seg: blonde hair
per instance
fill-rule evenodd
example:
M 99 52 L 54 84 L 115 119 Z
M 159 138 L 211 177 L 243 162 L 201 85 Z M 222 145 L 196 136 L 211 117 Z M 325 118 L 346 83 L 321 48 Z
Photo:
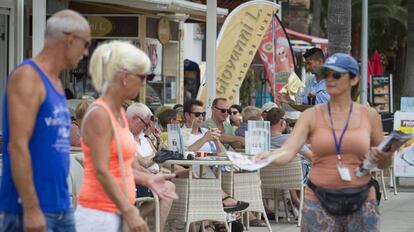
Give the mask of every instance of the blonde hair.
M 109 84 L 113 82 L 120 71 L 124 70 L 135 74 L 144 75 L 150 68 L 150 59 L 144 52 L 131 43 L 123 41 L 113 41 L 101 44 L 94 51 L 91 58 L 89 68 L 89 72 L 92 78 L 93 85 L 98 92 L 101 93 L 105 92 Z
M 258 115 L 262 114 L 261 113 L 260 109 L 254 106 L 246 106 L 242 111 L 242 117 L 244 122 L 247 122 L 249 120 L 258 120 Z
M 82 120 L 90 104 L 90 102 L 86 101 L 82 101 L 82 102 L 78 104 L 75 110 L 75 118 L 78 120 Z

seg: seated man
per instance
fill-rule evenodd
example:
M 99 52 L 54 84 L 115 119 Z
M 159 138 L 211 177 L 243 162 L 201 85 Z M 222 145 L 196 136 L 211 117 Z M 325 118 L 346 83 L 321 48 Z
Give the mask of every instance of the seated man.
M 275 108 L 279 108 L 279 107 L 276 103 L 272 102 L 268 102 L 264 104 L 263 104 L 261 109 L 262 113 L 262 116 L 263 120 L 267 120 L 266 117 L 267 119 L 267 114 L 271 109 Z
M 235 134 L 237 136 L 245 137 L 245 132 L 247 131 L 248 127 L 248 122 L 249 120 L 254 121 L 261 121 L 263 120 L 260 109 L 254 106 L 246 106 L 242 111 L 242 113 L 243 123 L 236 129 Z
M 272 108 L 267 114 L 267 121 L 270 121 L 271 129 L 271 148 L 273 149 L 282 147 L 282 146 L 287 139 L 289 135 L 287 134 L 281 134 L 286 130 L 287 124 L 285 120 L 285 113 L 282 109 L 278 108 Z M 308 161 L 312 161 L 313 154 L 311 150 L 305 145 L 298 153 L 307 159 L 302 160 L 303 173 L 305 177 L 306 176 L 310 166 L 310 162 Z M 290 192 L 293 204 L 298 210 L 300 201 L 297 193 L 295 190 L 291 190 Z
M 224 145 L 227 150 L 231 144 L 234 149 L 239 148 L 244 148 L 244 142 L 245 144 L 244 138 L 239 136 L 235 136 L 234 130 L 230 123 L 226 122 L 228 115 L 228 108 L 227 99 L 223 98 L 216 98 L 212 104 L 212 118 L 206 119 L 204 123 L 204 128 L 217 128 L 221 131 L 222 135 L 220 136 L 220 140 Z
M 151 117 L 154 117 L 150 109 L 145 104 L 139 103 L 133 103 L 127 108 L 126 115 L 128 122 L 129 128 L 134 137 L 136 142 L 136 154 L 139 165 L 134 165 L 134 169 L 137 171 L 141 171 L 156 174 L 160 171 L 159 165 L 153 162 L 152 158 L 156 155 L 156 151 L 149 138 L 145 137 L 144 131 L 146 130 L 151 122 Z M 172 205 L 173 200 L 166 200 L 160 199 L 160 226 L 162 232 Z M 146 186 L 137 185 L 137 197 L 146 197 L 153 196 L 151 192 Z M 140 211 L 141 215 L 148 215 L 154 208 L 154 203 L 145 203 L 141 206 Z M 169 182 L 170 185 L 175 185 L 171 182 Z
M 221 132 L 217 128 L 209 129 L 201 128 L 204 122 L 204 118 L 206 113 L 203 108 L 203 102 L 196 100 L 189 100 L 184 105 L 184 115 L 185 123 L 182 129 L 184 144 L 189 151 L 203 151 L 209 153 L 221 153 L 226 151 L 223 145 L 220 141 Z M 221 191 L 225 212 L 240 211 L 246 209 L 249 205 L 248 203 L 234 200 L 223 191 Z M 196 176 L 215 178 L 214 172 L 209 168 L 203 168 L 203 173 L 200 173 L 200 167 L 195 167 Z

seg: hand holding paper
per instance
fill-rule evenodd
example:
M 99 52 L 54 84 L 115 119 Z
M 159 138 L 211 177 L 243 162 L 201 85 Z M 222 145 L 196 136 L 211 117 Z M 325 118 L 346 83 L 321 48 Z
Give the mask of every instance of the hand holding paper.
M 268 165 L 273 161 L 286 154 L 286 152 L 284 151 L 277 150 L 273 150 L 273 152 L 264 152 L 260 153 L 255 156 L 251 156 L 245 155 L 239 153 L 227 151 L 227 155 L 234 166 L 235 166 L 241 169 L 249 171 L 253 171 L 259 169 L 260 169 Z

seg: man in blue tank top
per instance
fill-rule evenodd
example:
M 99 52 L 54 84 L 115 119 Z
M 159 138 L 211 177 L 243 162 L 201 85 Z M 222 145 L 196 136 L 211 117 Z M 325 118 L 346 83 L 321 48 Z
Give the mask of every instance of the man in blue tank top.
M 91 37 L 90 28 L 87 21 L 79 14 L 69 9 L 58 12 L 48 19 L 45 34 L 45 41 L 43 49 L 34 59 L 26 60 L 11 73 L 3 100 L 3 171 L 0 192 L 0 231 L 75 231 L 73 212 L 70 203 L 67 180 L 70 162 L 70 114 L 67 106 L 63 87 L 59 77 L 63 69 L 75 69 L 83 55 L 87 55 Z

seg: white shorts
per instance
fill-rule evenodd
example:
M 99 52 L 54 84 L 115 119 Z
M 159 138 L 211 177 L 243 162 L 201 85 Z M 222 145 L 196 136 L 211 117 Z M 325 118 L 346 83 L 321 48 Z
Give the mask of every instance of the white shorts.
M 121 232 L 121 217 L 119 214 L 107 212 L 89 208 L 85 208 L 80 205 L 79 204 L 75 212 L 76 228 L 78 232 L 89 232 L 93 231 L 106 232 Z

